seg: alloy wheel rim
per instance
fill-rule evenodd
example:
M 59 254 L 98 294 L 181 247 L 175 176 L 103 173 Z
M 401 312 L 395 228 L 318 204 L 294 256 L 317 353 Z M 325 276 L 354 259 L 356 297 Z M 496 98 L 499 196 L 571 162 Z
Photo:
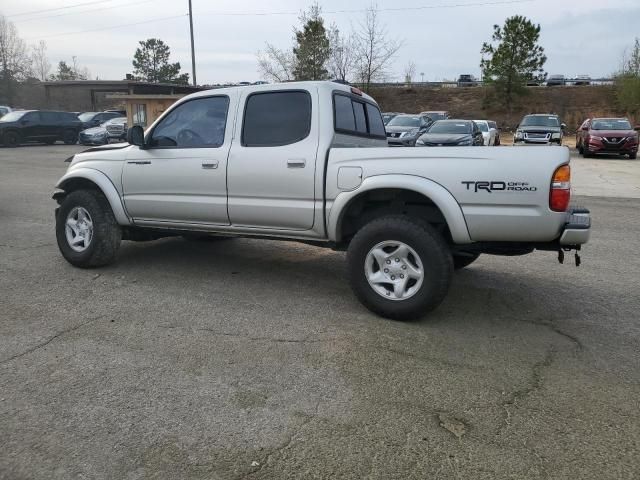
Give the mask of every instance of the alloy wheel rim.
M 93 236 L 93 225 L 91 217 L 86 209 L 82 207 L 73 207 L 67 216 L 65 223 L 65 233 L 68 244 L 71 249 L 79 253 L 84 251 L 90 246 Z
M 416 294 L 422 285 L 424 278 L 424 269 L 422 261 L 414 249 L 401 241 L 389 240 L 377 244 L 369 251 L 365 259 L 365 275 L 369 284 L 374 291 L 384 298 L 395 301 L 407 300 Z

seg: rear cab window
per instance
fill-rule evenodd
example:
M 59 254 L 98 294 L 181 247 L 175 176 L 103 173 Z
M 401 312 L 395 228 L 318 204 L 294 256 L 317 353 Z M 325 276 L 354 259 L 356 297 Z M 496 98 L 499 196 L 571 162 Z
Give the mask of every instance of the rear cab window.
M 371 103 L 360 97 L 343 92 L 334 92 L 333 96 L 334 118 L 334 132 L 342 134 L 381 139 L 386 139 L 386 133 L 380 110 L 376 105 Z
M 280 91 L 259 92 L 250 94 L 246 99 L 242 130 L 242 145 L 246 147 L 272 147 L 290 145 L 301 141 L 308 137 L 311 131 L 312 111 L 312 101 L 310 93 L 304 90 L 284 90 Z

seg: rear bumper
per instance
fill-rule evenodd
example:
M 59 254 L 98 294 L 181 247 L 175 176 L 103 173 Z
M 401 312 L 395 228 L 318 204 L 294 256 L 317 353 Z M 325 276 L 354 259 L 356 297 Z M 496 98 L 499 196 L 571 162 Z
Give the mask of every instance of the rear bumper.
M 560 246 L 565 247 L 569 247 L 578 246 L 587 243 L 590 237 L 591 219 L 589 210 L 583 207 L 572 207 L 567 214 L 567 219 L 559 239 Z

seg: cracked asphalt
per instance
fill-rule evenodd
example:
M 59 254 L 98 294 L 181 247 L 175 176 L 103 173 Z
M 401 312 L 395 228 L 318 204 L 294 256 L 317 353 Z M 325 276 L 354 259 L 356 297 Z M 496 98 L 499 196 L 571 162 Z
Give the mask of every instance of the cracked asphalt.
M 640 260 L 640 199 L 632 193 L 625 198 L 585 196 L 577 199 L 592 210 L 594 229 L 580 268 L 558 264 L 553 253 L 538 252 L 524 257 L 481 257 L 473 266 L 456 274 L 449 296 L 440 308 L 418 323 L 398 323 L 374 317 L 355 300 L 346 283 L 344 254 L 294 243 L 236 239 L 206 244 L 169 239 L 146 243 L 124 242 L 116 265 L 96 270 L 73 269 L 59 254 L 54 239 L 52 186 L 65 169 L 64 158 L 80 148 L 59 145 L 0 150 L 0 479 L 286 479 L 290 478 L 391 479 L 459 478 L 480 479 L 635 479 L 640 477 Z M 607 193 L 616 192 L 615 178 L 604 159 L 599 166 L 591 160 L 587 169 L 597 176 L 607 171 Z M 638 163 L 619 161 L 615 171 L 638 171 Z M 590 189 L 576 184 L 581 195 L 590 195 Z M 578 178 L 587 174 L 575 160 Z

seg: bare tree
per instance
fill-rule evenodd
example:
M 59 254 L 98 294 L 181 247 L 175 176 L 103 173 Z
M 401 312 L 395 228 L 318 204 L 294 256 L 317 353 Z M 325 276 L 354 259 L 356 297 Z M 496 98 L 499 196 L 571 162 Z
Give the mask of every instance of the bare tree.
M 359 81 L 363 83 L 364 88 L 367 92 L 372 81 L 380 80 L 387 77 L 389 68 L 395 55 L 402 46 L 402 42 L 396 39 L 388 38 L 388 33 L 385 26 L 380 23 L 377 6 L 373 3 L 366 11 L 364 22 L 360 23 L 358 28 L 354 34 L 355 49 L 357 62 L 357 72 Z
M 49 73 L 51 69 L 51 65 L 47 57 L 46 50 L 47 52 L 47 46 L 45 41 L 41 40 L 38 44 L 32 46 L 31 58 L 33 67 L 33 72 L 36 77 L 42 81 L 46 81 L 49 77 Z
M 405 81 L 407 84 L 411 84 L 413 80 L 413 78 L 416 74 L 416 66 L 414 62 L 413 61 L 409 61 L 405 67 L 404 69 L 404 73 Z
M 76 80 L 88 80 L 91 75 L 89 70 L 86 66 L 84 67 L 80 67 L 77 61 L 77 57 L 72 55 L 72 66 L 73 74 Z
M 28 53 L 26 43 L 19 36 L 14 24 L 6 20 L 4 16 L 0 15 L 0 72 L 2 87 L 2 91 L 0 91 L 0 97 L 4 97 L 9 104 L 13 103 L 14 93 L 14 84 L 25 79 L 31 74 L 31 59 Z
M 280 50 L 271 44 L 266 43 L 264 51 L 260 51 L 257 55 L 258 63 L 258 71 L 263 79 L 276 82 L 285 82 L 293 79 L 293 72 L 295 64 L 295 59 L 292 51 L 288 51 Z
M 331 51 L 328 63 L 328 69 L 332 78 L 346 82 L 349 77 L 353 74 L 355 57 L 353 36 L 344 37 L 335 25 L 332 25 L 329 31 L 329 36 Z

